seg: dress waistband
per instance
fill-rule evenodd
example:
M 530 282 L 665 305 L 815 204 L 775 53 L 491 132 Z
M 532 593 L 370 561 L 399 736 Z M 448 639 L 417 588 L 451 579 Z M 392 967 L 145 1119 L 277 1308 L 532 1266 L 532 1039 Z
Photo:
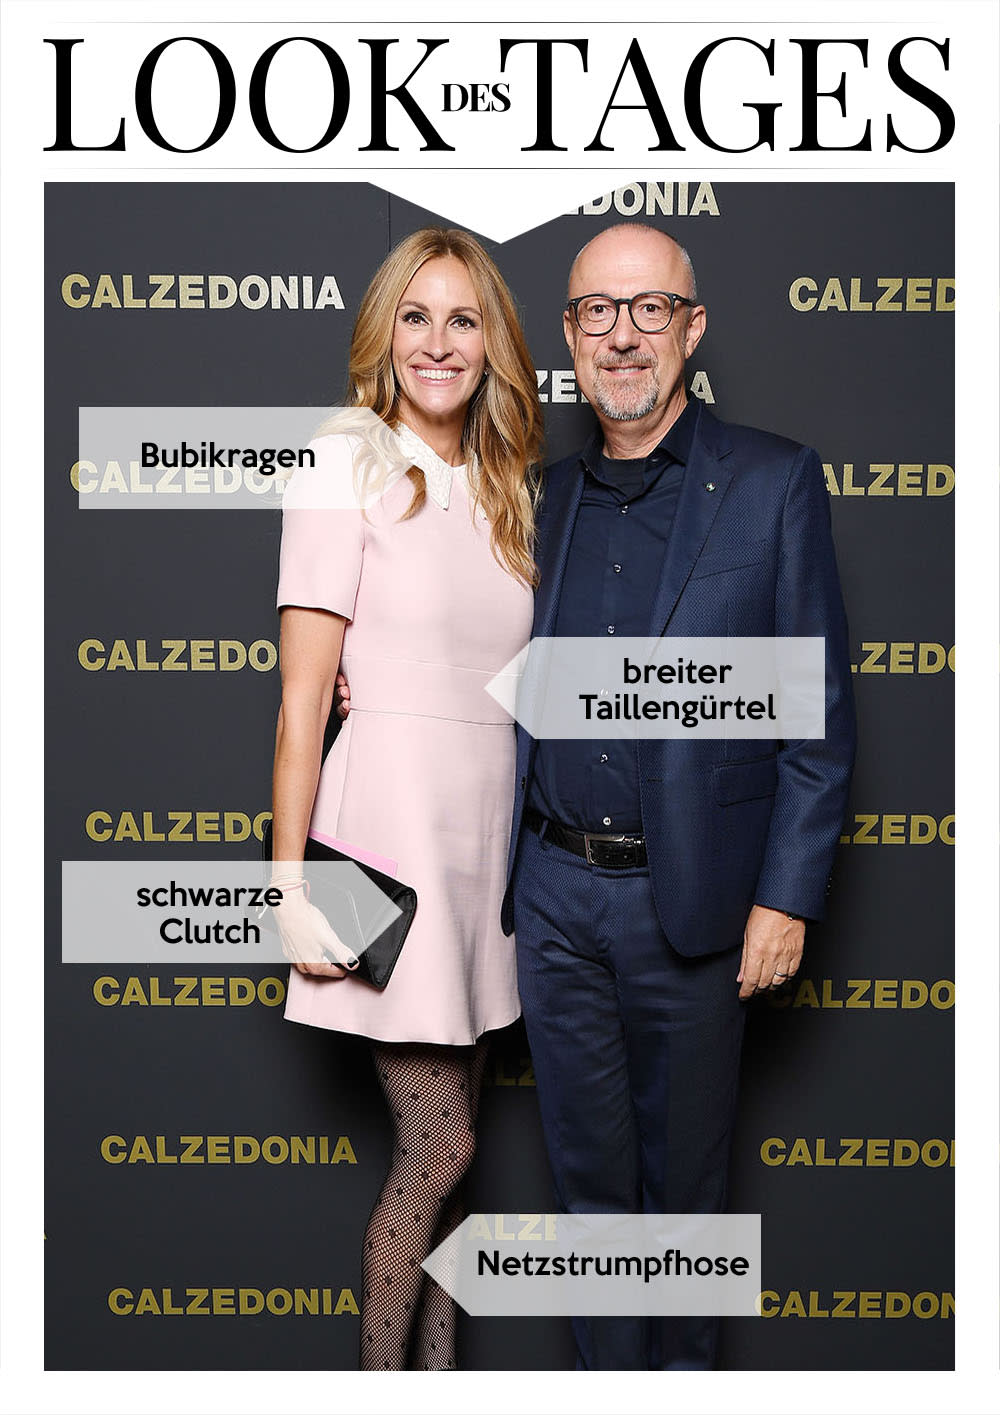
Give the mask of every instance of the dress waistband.
M 388 659 L 348 654 L 344 656 L 342 669 L 350 687 L 351 711 L 381 712 L 438 718 L 489 725 L 508 725 L 514 719 L 486 690 L 486 685 L 497 675 L 493 672 L 414 660 Z

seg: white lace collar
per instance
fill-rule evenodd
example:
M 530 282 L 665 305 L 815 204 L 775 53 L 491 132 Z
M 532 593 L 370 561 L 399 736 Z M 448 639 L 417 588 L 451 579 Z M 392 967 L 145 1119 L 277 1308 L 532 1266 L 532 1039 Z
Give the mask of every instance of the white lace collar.
M 464 465 L 454 467 L 447 463 L 406 424 L 399 422 L 394 430 L 396 436 L 410 465 L 415 465 L 424 473 L 427 494 L 433 502 L 442 509 L 448 509 L 453 476 L 467 473 Z

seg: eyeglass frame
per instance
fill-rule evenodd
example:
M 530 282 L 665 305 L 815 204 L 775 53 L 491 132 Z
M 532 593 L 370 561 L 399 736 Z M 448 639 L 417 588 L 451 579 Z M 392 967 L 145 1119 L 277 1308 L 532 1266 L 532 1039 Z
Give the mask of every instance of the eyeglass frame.
M 572 309 L 575 326 L 587 337 L 603 337 L 609 334 L 617 327 L 622 305 L 627 305 L 629 312 L 629 316 L 634 328 L 640 333 L 655 334 L 666 332 L 672 323 L 677 303 L 693 308 L 697 307 L 697 301 L 682 296 L 677 293 L 660 290 L 644 290 L 631 297 L 616 298 L 601 292 L 592 292 L 581 296 L 568 299 L 566 309 Z M 632 307 L 633 303 L 646 295 L 663 295 L 671 301 L 670 314 L 667 322 L 662 328 L 655 330 L 645 330 L 637 323 Z M 599 298 L 615 305 L 615 317 L 611 325 L 606 329 L 598 331 L 585 330 L 579 320 L 578 306 L 581 301 Z

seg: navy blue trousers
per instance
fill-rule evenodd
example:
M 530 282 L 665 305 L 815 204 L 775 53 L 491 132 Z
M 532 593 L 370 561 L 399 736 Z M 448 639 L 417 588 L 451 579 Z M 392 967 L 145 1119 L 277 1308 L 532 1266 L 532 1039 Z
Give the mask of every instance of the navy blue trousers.
M 723 1210 L 745 1010 L 738 998 L 739 947 L 692 960 L 673 951 L 657 919 L 647 870 L 614 871 L 597 868 L 526 830 L 521 840 L 514 899 L 519 988 L 535 1072 L 541 1116 L 559 1211 L 578 1213 L 709 1213 Z M 573 1317 L 580 1369 L 710 1369 L 714 1363 L 718 1321 L 711 1317 Z

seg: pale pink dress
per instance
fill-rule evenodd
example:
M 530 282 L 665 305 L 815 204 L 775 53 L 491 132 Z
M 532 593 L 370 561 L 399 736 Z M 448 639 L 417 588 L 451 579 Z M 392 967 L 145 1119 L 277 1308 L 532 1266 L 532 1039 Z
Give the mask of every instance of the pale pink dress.
M 332 489 L 348 487 L 353 477 L 353 438 L 342 433 L 315 440 L 316 468 L 296 470 L 285 494 L 277 605 L 323 608 L 347 617 L 342 663 L 351 691 L 351 710 L 322 768 L 310 829 L 397 862 L 397 877 L 416 888 L 417 912 L 389 983 L 382 993 L 351 975 L 338 982 L 290 973 L 285 1017 L 296 1022 L 392 1041 L 469 1045 L 482 1033 L 511 1023 L 520 1013 L 512 938 L 502 934 L 500 914 L 514 787 L 514 728 L 510 717 L 484 687 L 529 641 L 532 615 L 532 594 L 499 565 L 490 548 L 488 522 L 480 510 L 473 521 L 465 469 L 454 469 L 445 509 L 429 496 L 414 517 L 400 520 L 412 497 L 412 480 L 397 480 L 367 511 L 317 509 Z

